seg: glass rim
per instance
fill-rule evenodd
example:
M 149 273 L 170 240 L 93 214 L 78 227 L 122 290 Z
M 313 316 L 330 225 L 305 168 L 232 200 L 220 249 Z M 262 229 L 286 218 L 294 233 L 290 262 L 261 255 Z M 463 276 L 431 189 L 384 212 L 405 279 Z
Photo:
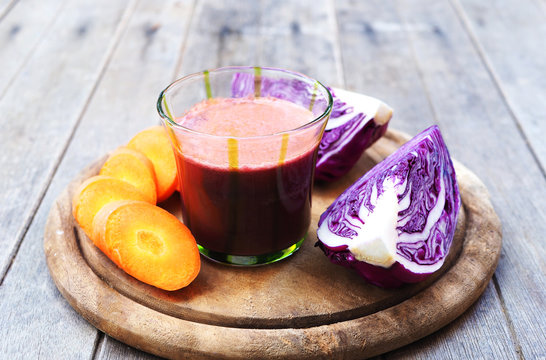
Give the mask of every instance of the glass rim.
M 330 114 L 333 107 L 333 97 L 329 89 L 319 81 L 301 73 L 285 69 L 270 67 L 244 66 L 226 66 L 190 74 L 178 79 L 174 81 L 161 91 L 156 104 L 156 108 L 161 118 L 170 126 L 176 129 L 180 129 L 193 134 L 201 136 L 205 136 L 220 139 L 256 139 L 272 137 L 301 131 L 311 127 L 325 118 Z M 199 131 L 189 128 L 179 124 L 167 114 L 171 111 L 164 111 L 163 104 L 165 100 L 166 93 L 180 83 L 196 77 L 204 76 L 206 72 L 211 73 L 226 72 L 236 70 L 254 70 L 258 68 L 261 70 L 281 72 L 289 74 L 295 77 L 302 78 L 311 83 L 316 83 L 326 91 L 328 102 L 326 109 L 318 116 L 312 120 L 298 127 L 274 133 L 261 135 L 249 136 L 241 136 L 217 135 Z

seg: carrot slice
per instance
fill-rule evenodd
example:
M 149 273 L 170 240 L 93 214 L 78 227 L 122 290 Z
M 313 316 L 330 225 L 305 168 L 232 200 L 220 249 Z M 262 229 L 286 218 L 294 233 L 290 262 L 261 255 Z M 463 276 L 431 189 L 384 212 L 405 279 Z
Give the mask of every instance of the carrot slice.
M 111 154 L 102 167 L 100 171 L 100 175 L 110 176 L 127 182 L 139 189 L 147 198 L 147 202 L 155 204 L 157 200 L 156 178 L 153 166 L 151 162 L 145 155 L 138 151 L 127 147 L 120 147 Z
M 147 197 L 134 186 L 122 180 L 107 176 L 99 175 L 88 179 L 80 185 L 73 199 L 72 209 L 74 217 L 86 234 L 92 239 L 92 222 L 97 212 L 105 205 L 113 201 L 122 200 L 134 200 L 147 201 Z
M 140 132 L 131 139 L 127 146 L 141 152 L 152 162 L 156 176 L 157 182 L 157 201 L 160 202 L 165 200 L 170 197 L 177 187 L 177 171 L 175 158 L 170 141 L 164 129 L 160 126 L 154 126 Z
M 174 291 L 189 285 L 198 275 L 200 268 L 200 257 L 195 240 L 189 229 L 173 215 L 162 208 L 140 201 L 117 201 L 104 206 L 97 215 L 93 224 L 93 237 L 96 241 L 97 246 L 117 265 L 128 274 L 145 283 L 165 290 Z

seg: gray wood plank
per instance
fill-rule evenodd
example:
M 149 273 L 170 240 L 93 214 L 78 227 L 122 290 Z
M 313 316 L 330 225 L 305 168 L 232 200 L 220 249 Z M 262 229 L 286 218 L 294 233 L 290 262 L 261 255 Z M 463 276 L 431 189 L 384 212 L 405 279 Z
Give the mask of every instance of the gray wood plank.
M 254 65 L 257 61 L 257 47 L 259 40 L 257 23 L 253 20 L 259 17 L 259 8 L 260 2 L 254 1 L 220 1 L 198 0 L 196 4 L 186 43 L 181 55 L 180 66 L 177 70 L 175 77 L 179 78 L 192 73 L 229 65 Z
M 125 142 L 137 131 L 149 125 L 157 123 L 158 118 L 155 111 L 155 100 L 159 92 L 171 79 L 184 31 L 190 12 L 188 2 L 173 1 L 160 3 L 147 0 L 137 7 L 100 83 L 87 108 L 77 132 L 26 235 L 20 251 L 0 290 L 0 311 L 9 317 L 0 319 L 1 326 L 0 353 L 21 355 L 26 358 L 45 358 L 70 359 L 79 357 L 91 358 L 97 331 L 76 314 L 59 294 L 47 273 L 42 247 L 43 229 L 51 204 L 67 183 L 91 160 Z M 28 332 L 17 331 L 27 322 L 32 324 Z M 34 299 L 36 288 L 43 288 L 40 299 Z M 109 353 L 97 351 L 96 356 Z M 101 343 L 109 343 L 110 339 Z
M 62 0 L 45 1 L 41 0 L 28 0 L 19 2 L 0 22 L 0 63 L 0 100 L 9 87 L 12 81 L 30 57 L 38 44 L 44 38 L 66 1 Z M 1 4 L 0 6 L 0 19 L 2 16 Z
M 332 6 L 329 0 L 313 1 L 309 0 L 296 2 L 267 0 L 261 1 L 247 0 L 243 1 L 198 1 L 187 44 L 184 50 L 178 77 L 207 69 L 230 65 L 255 65 L 285 68 L 301 72 L 333 86 L 342 86 L 342 79 L 336 57 L 335 32 L 332 25 L 335 19 L 333 13 L 328 11 Z
M 394 114 L 391 126 L 413 134 L 435 123 L 439 123 L 454 157 L 469 165 L 468 156 L 463 157 L 463 149 L 469 145 L 455 142 L 452 138 L 459 134 L 445 121 L 456 121 L 451 119 L 446 120 L 443 107 L 447 99 L 436 100 L 431 93 L 439 90 L 430 91 L 422 74 L 430 72 L 437 76 L 436 80 L 443 85 L 457 89 L 457 84 L 449 65 L 431 67 L 439 62 L 436 58 L 453 54 L 457 49 L 448 50 L 433 43 L 426 45 L 441 53 L 424 58 L 418 56 L 418 49 L 409 41 L 415 38 L 435 38 L 435 16 L 427 11 L 425 15 L 418 13 L 433 5 L 431 1 L 416 4 L 412 13 L 402 6 L 403 2 L 382 1 L 366 2 L 343 1 L 336 3 L 341 44 L 341 50 L 347 87 L 380 98 L 394 107 Z M 465 355 L 461 343 L 473 349 L 472 358 L 488 358 L 499 353 L 508 358 L 516 354 L 498 294 L 490 286 L 474 307 L 460 319 L 422 341 L 403 349 L 401 353 L 392 353 L 385 357 L 406 357 L 457 358 Z M 488 340 L 485 344 L 475 343 L 469 339 L 473 336 Z M 458 20 L 453 13 L 448 20 L 441 18 L 440 27 L 445 22 L 452 22 Z M 462 118 L 456 125 L 461 127 L 471 122 Z M 476 55 L 463 54 L 464 58 L 474 56 L 475 60 L 479 60 Z M 495 328 L 489 328 L 493 321 L 497 321 Z M 443 90 L 446 97 L 451 95 L 450 91 Z M 453 118 L 461 112 L 447 114 Z M 459 68 L 457 75 L 461 76 Z
M 43 252 L 43 231 L 47 213 L 60 188 L 53 188 L 42 202 L 42 195 L 49 184 L 57 163 L 88 100 L 113 48 L 126 24 L 126 20 L 133 10 L 129 1 L 90 1 L 71 2 L 59 15 L 47 40 L 43 41 L 0 103 L 2 113 L 0 141 L 3 147 L 0 162 L 3 168 L 0 180 L 3 191 L 0 196 L 3 205 L 0 211 L 1 232 L 7 236 L 1 238 L 2 272 L 11 264 L 10 270 L 2 280 L 0 291 L 0 353 L 4 358 L 89 359 L 94 349 L 98 331 L 74 312 L 56 289 L 48 273 Z M 81 35 L 82 24 L 87 24 L 87 31 Z M 19 249 L 17 259 L 10 258 Z M 42 204 L 36 214 L 36 207 Z M 19 241 L 23 235 L 25 241 Z
M 192 2 L 173 0 L 161 2 L 146 0 L 131 8 L 130 19 L 120 34 L 122 34 L 91 99 L 85 106 L 79 125 L 54 176 L 45 196 L 25 236 L 19 252 L 0 289 L 0 312 L 9 316 L 0 320 L 0 353 L 20 355 L 25 358 L 53 358 L 57 359 L 90 358 L 92 353 L 97 357 L 122 357 L 128 351 L 118 348 L 120 344 L 106 337 L 100 348 L 94 350 L 97 331 L 75 312 L 59 294 L 49 276 L 43 256 L 42 246 L 44 225 L 51 206 L 55 198 L 72 178 L 90 162 L 112 149 L 125 143 L 138 131 L 158 123 L 159 118 L 155 109 L 155 103 L 160 91 L 171 81 L 191 11 Z M 43 295 L 38 299 L 34 299 L 37 288 L 43 288 Z M 17 331 L 30 322 L 29 332 Z M 131 349 L 140 358 L 147 358 Z M 80 76 L 90 76 L 85 71 Z
M 472 169 L 481 177 L 491 192 L 493 204 L 501 219 L 504 233 L 503 254 L 495 275 L 500 289 L 499 294 L 508 316 L 509 323 L 513 325 L 513 340 L 517 348 L 521 346 L 522 355 L 528 359 L 546 357 L 545 337 L 546 331 L 546 319 L 544 315 L 546 294 L 546 277 L 543 270 L 546 259 L 546 251 L 543 238 L 546 233 L 546 181 L 538 165 L 526 146 L 526 141 L 520 134 L 517 126 L 503 98 L 451 6 L 443 2 L 421 1 L 412 7 L 400 1 L 399 12 L 406 23 L 420 22 L 429 24 L 432 31 L 410 34 L 410 40 L 415 50 L 416 60 L 432 103 L 453 155 Z
M 284 1 L 270 0 L 263 0 L 262 4 L 260 24 L 261 35 L 260 50 L 258 61 L 259 65 L 292 69 L 303 73 L 331 86 L 344 86 L 340 63 L 335 24 L 335 17 L 332 2 L 327 0 Z
M 452 4 L 462 20 L 482 58 L 487 65 L 504 98 L 517 120 L 525 137 L 540 163 L 544 176 L 546 165 L 546 111 L 546 15 L 543 11 L 545 5 L 532 1 L 522 1 L 512 0 L 483 2 L 472 0 L 452 0 Z
M 422 85 L 418 70 L 414 65 L 412 48 L 408 46 L 406 30 L 396 15 L 395 3 L 391 1 L 373 1 L 366 4 L 356 1 L 342 1 L 336 3 L 336 14 L 340 35 L 341 51 L 346 85 L 347 89 L 366 94 L 381 99 L 394 109 L 393 117 L 389 126 L 411 134 L 415 134 L 432 124 L 434 115 L 425 90 Z M 421 31 L 417 28 L 410 31 Z
M 116 31 L 127 4 L 126 0 L 110 2 L 105 0 L 101 2 L 83 0 L 77 3 L 71 2 L 59 14 L 51 28 L 49 35 L 36 49 L 0 102 L 0 128 L 0 142 L 2 149 L 0 161 L 0 203 L 6 204 L 0 208 L 0 229 L 3 235 L 0 239 L 0 279 L 2 279 L 25 231 L 41 200 L 44 191 L 72 132 L 103 68 L 112 44 L 111 40 L 117 38 Z
M 43 253 L 43 230 L 45 222 L 45 215 L 43 210 L 38 216 L 38 223 L 32 226 L 21 247 L 20 255 L 24 253 L 24 260 L 15 262 L 9 274 L 0 288 L 0 354 L 2 359 L 89 359 L 95 345 L 97 330 L 76 313 L 59 293 L 49 275 Z M 54 199 L 50 196 L 45 198 L 49 206 Z

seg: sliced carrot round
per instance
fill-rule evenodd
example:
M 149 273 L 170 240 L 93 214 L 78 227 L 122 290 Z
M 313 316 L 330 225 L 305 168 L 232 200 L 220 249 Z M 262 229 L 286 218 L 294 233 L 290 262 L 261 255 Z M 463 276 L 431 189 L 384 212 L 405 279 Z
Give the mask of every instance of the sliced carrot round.
M 147 202 L 155 204 L 157 200 L 156 178 L 152 162 L 142 153 L 136 150 L 126 147 L 120 147 L 111 154 L 102 167 L 100 171 L 100 175 L 110 176 L 127 182 L 131 184 L 141 191 L 147 198 Z
M 143 282 L 165 290 L 174 291 L 189 285 L 198 275 L 200 268 L 200 257 L 195 240 L 189 229 L 173 215 L 162 208 L 140 201 L 118 201 L 107 205 L 101 209 L 97 215 L 93 224 L 93 237 L 106 249 L 105 253 L 113 262 L 130 275 Z
M 170 141 L 164 129 L 160 126 L 155 126 L 144 130 L 135 135 L 129 142 L 127 146 L 141 152 L 152 162 L 157 180 L 157 201 L 160 202 L 169 198 L 176 189 L 177 185 L 177 170 L 175 156 Z
M 73 200 L 73 216 L 87 235 L 92 239 L 92 223 L 95 216 L 100 209 L 105 205 L 111 202 L 119 200 L 131 200 L 148 201 L 147 197 L 134 186 L 122 180 L 107 176 L 99 175 L 90 178 L 83 182 L 77 190 Z

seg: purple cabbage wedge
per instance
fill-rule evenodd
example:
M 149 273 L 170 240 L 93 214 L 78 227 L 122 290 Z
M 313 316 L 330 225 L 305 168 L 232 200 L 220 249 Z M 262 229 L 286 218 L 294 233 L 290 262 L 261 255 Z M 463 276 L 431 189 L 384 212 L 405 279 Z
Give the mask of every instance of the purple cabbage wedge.
M 392 116 L 392 109 L 381 101 L 371 97 L 339 89 L 331 90 L 334 101 L 332 111 L 319 146 L 315 174 L 315 180 L 333 181 L 345 175 L 356 163 L 364 151 L 368 148 L 386 132 L 388 124 Z M 258 94 L 262 96 L 270 96 L 287 100 L 307 106 L 306 101 L 312 97 L 313 85 L 299 81 L 284 79 L 277 79 L 261 76 L 257 83 L 254 73 L 237 73 L 233 78 L 231 86 L 233 97 L 240 97 Z M 303 94 L 302 89 L 306 89 L 307 93 L 302 100 L 297 98 Z M 259 91 L 255 91 L 256 84 L 260 84 Z
M 382 102 L 374 98 L 338 89 L 334 91 L 330 89 L 334 99 L 332 112 L 319 146 L 315 175 L 316 180 L 332 181 L 337 179 L 349 172 L 359 159 L 363 152 L 379 139 L 386 131 L 392 115 L 392 109 Z
M 460 204 L 460 198 L 453 165 L 447 148 L 437 126 L 432 126 L 419 134 L 370 170 L 340 195 L 320 217 L 317 235 L 319 240 L 317 244 L 333 263 L 354 269 L 370 283 L 383 287 L 397 287 L 405 283 L 414 283 L 423 280 L 442 266 L 449 251 L 454 235 Z

